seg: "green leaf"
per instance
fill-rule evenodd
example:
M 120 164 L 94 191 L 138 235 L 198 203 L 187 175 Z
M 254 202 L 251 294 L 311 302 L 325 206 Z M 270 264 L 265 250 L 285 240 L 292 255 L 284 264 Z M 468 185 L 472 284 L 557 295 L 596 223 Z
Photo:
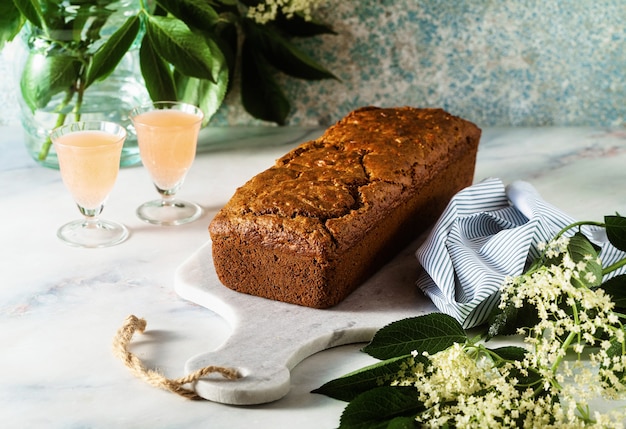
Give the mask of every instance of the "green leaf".
M 606 229 L 607 236 L 611 244 L 619 250 L 626 251 L 626 218 L 618 215 L 612 216 L 605 216 L 604 221 L 605 221 Z
M 80 62 L 69 56 L 63 55 L 47 55 L 36 53 L 30 53 L 25 63 L 20 82 L 21 93 L 24 100 L 31 110 L 40 109 L 45 108 L 55 94 L 63 92 L 71 92 L 75 90 L 75 85 L 80 73 L 81 66 Z
M 525 355 L 527 354 L 527 350 L 525 348 L 516 346 L 506 346 L 493 349 L 486 349 L 495 354 L 500 358 L 507 361 L 511 361 L 516 360 L 520 361 L 524 359 Z
M 101 80 L 107 77 L 116 67 L 130 48 L 137 37 L 140 27 L 139 16 L 131 16 L 126 21 L 94 54 L 87 70 L 85 88 L 97 80 Z
M 290 110 L 290 105 L 288 100 L 273 77 L 272 72 L 263 58 L 259 56 L 256 50 L 246 38 L 243 43 L 242 49 L 241 86 L 242 105 L 249 114 L 258 119 L 275 122 L 280 125 L 284 125 Z
M 335 35 L 337 34 L 331 27 L 314 20 L 306 21 L 301 15 L 297 14 L 288 19 L 283 15 L 281 14 L 276 19 L 273 24 L 283 32 L 290 36 L 301 37 L 311 37 L 324 34 L 331 34 Z
M 216 25 L 220 18 L 217 12 L 206 0 L 157 0 L 158 4 L 164 9 L 188 25 L 200 29 L 207 30 Z
M 395 417 L 387 424 L 387 429 L 413 429 L 417 428 L 417 424 L 414 417 Z
M 513 335 L 517 334 L 517 329 L 528 327 L 535 325 L 539 320 L 536 308 L 526 303 L 519 309 L 509 300 L 503 309 L 496 307 L 491 314 L 489 320 L 489 327 L 487 333 L 487 340 L 500 335 Z
M 571 283 L 576 287 L 587 287 L 589 288 L 600 285 L 602 281 L 602 266 L 598 259 L 597 252 L 589 240 L 581 233 L 578 232 L 570 238 L 568 246 L 568 251 L 572 260 L 576 263 L 581 262 L 586 262 L 586 268 L 581 273 L 581 278 L 576 278 L 572 277 Z M 592 275 L 589 277 L 585 276 L 588 274 Z
M 284 38 L 267 26 L 261 26 L 249 20 L 245 20 L 244 30 L 250 43 L 254 44 L 255 49 L 259 50 L 265 58 L 271 65 L 284 73 L 297 78 L 313 80 L 332 78 L 337 79 L 334 75 L 297 48 L 290 42 Z
M 24 20 L 19 11 L 12 1 L 6 1 L 6 0 L 0 4 L 0 50 L 4 47 L 5 43 L 11 41 L 19 32 L 22 27 Z
M 39 1 L 35 0 L 13 0 L 15 7 L 20 11 L 21 15 L 33 25 L 39 28 L 43 28 L 44 22 L 43 14 L 41 8 Z
M 419 400 L 419 391 L 414 387 L 394 387 L 384 386 L 365 392 L 358 396 L 346 406 L 340 420 L 340 429 L 377 429 L 388 428 L 393 420 L 393 427 L 412 427 L 410 426 L 399 426 L 400 422 L 405 424 L 412 420 L 419 412 L 424 410 L 424 406 Z
M 218 78 L 216 83 L 206 80 L 183 76 L 177 73 L 175 74 L 176 78 L 178 94 L 178 100 L 198 106 L 204 113 L 203 125 L 206 125 L 217 111 L 222 103 L 226 94 L 229 80 L 228 78 L 229 72 L 227 68 L 222 68 L 222 70 L 217 74 Z
M 379 359 L 387 359 L 408 354 L 416 350 L 420 355 L 423 351 L 433 354 L 445 349 L 456 343 L 463 343 L 468 339 L 461 325 L 451 316 L 441 313 L 433 313 L 427 315 L 410 318 L 391 323 L 378 331 L 374 336 L 372 341 L 362 350 L 370 355 Z
M 528 368 L 524 371 L 521 371 L 514 366 L 513 368 L 509 369 L 508 379 L 516 379 L 516 388 L 521 391 L 523 391 L 530 386 L 536 386 L 541 382 L 542 378 L 538 371 L 533 368 Z M 529 351 L 524 348 L 516 346 L 507 346 L 493 349 L 486 349 L 491 353 L 497 355 L 501 360 L 496 359 L 494 360 L 496 367 L 502 367 L 506 362 L 516 361 L 520 362 L 524 360 Z
M 236 7 L 238 3 L 238 0 L 215 0 L 219 3 L 220 3 L 224 5 Z
M 215 34 L 214 38 L 224 56 L 229 73 L 229 85 L 227 88 L 227 92 L 231 89 L 234 76 L 238 61 L 237 55 L 239 36 L 236 25 L 223 22 L 216 27 L 214 34 Z
M 91 44 L 101 39 L 103 36 L 101 32 L 114 11 L 114 9 L 105 8 L 101 6 L 96 8 L 89 2 L 82 2 L 74 12 L 76 17 L 65 23 L 64 10 L 67 6 L 60 4 L 56 11 L 48 9 L 44 10 L 47 21 L 49 25 L 53 22 L 56 29 L 60 30 L 59 35 L 54 37 L 62 38 L 66 37 L 64 34 L 68 28 L 72 28 L 75 42 L 85 41 L 87 44 Z
M 405 372 L 414 367 L 417 361 L 425 365 L 429 364 L 429 360 L 423 356 L 419 355 L 415 357 L 407 355 L 379 362 L 363 368 L 328 382 L 312 392 L 325 395 L 340 400 L 349 402 L 363 392 L 385 385 L 389 385 L 391 381 L 395 380 L 403 376 Z
M 177 100 L 176 89 L 171 70 L 169 66 L 156 52 L 151 42 L 149 37 L 143 37 L 139 53 L 140 59 L 140 65 L 146 88 L 150 96 L 153 101 L 158 101 Z
M 176 84 L 178 99 L 197 106 L 204 112 L 203 126 L 207 124 L 220 107 L 225 97 L 229 87 L 230 77 L 230 71 L 222 54 L 222 50 L 217 47 L 217 43 L 210 32 L 205 32 L 205 43 L 209 44 L 213 46 L 212 51 L 216 54 L 213 63 L 212 75 L 216 77 L 216 82 L 212 82 L 206 79 L 199 79 L 183 75 L 176 70 L 174 75 Z
M 221 52 L 215 52 L 217 45 L 208 43 L 202 35 L 194 33 L 181 21 L 175 18 L 156 16 L 149 16 L 145 22 L 147 34 L 156 51 L 163 58 L 177 69 L 187 76 L 205 79 L 215 82 L 217 77 L 212 74 L 216 57 L 222 58 Z
M 626 274 L 622 274 L 611 278 L 599 286 L 601 287 L 607 294 L 611 296 L 616 308 L 622 310 L 626 309 Z

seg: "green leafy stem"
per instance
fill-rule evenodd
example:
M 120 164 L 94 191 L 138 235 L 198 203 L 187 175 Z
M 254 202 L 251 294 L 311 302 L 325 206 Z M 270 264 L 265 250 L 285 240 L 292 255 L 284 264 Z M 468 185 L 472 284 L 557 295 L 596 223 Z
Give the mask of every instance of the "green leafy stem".
M 581 227 L 587 225 L 605 228 L 608 240 L 617 248 L 621 250 L 626 249 L 626 219 L 618 214 L 617 215 L 605 216 L 604 222 L 590 221 L 581 221 L 570 224 L 564 228 L 555 235 L 555 239 L 557 239 L 572 229 Z M 608 266 L 603 268 L 602 273 L 604 275 L 608 274 L 626 265 L 626 259 L 622 259 Z
M 56 126 L 63 124 L 68 116 L 67 108 L 74 102 L 71 112 L 75 120 L 79 120 L 85 92 L 93 84 L 107 78 L 133 46 L 139 45 L 140 69 L 151 100 L 179 100 L 198 105 L 205 112 L 205 125 L 217 110 L 232 87 L 236 69 L 240 70 L 242 103 L 247 112 L 256 118 L 284 125 L 292 107 L 274 77 L 277 71 L 301 79 L 314 80 L 337 78 L 289 41 L 294 37 L 308 37 L 334 33 L 329 27 L 296 14 L 288 19 L 280 13 L 275 21 L 262 25 L 245 16 L 247 1 L 219 0 L 208 2 L 193 0 L 158 0 L 150 3 L 140 0 L 137 13 L 127 17 L 125 22 L 107 39 L 100 33 L 115 11 L 116 2 L 108 0 L 70 1 L 72 16 L 66 16 L 60 8 L 66 7 L 55 1 L 29 0 L 13 0 L 0 5 L 0 48 L 20 31 L 25 22 L 29 23 L 35 35 L 47 45 L 44 52 L 32 52 L 25 65 L 20 86 L 25 103 L 33 111 L 46 107 L 57 94 L 66 93 L 55 109 L 58 114 Z M 39 160 L 47 158 L 51 143 L 48 138 L 39 152 Z

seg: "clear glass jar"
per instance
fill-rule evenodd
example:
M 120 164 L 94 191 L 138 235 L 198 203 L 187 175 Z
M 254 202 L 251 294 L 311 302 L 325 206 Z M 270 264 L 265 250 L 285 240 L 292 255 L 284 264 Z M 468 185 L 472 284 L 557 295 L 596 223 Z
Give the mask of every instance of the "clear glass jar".
M 49 30 L 47 34 L 37 27 L 26 25 L 22 33 L 23 49 L 19 69 L 20 95 L 19 99 L 21 120 L 25 134 L 25 140 L 28 152 L 39 163 L 47 167 L 58 168 L 57 158 L 48 136 L 52 129 L 64 123 L 93 120 L 104 120 L 119 123 L 128 130 L 120 165 L 127 166 L 140 164 L 138 145 L 128 115 L 132 108 L 150 101 L 140 70 L 138 49 L 141 33 L 114 71 L 103 80 L 95 82 L 84 90 L 81 102 L 76 91 L 63 90 L 59 91 L 58 84 L 54 91 L 49 90 L 50 86 L 44 82 L 55 82 L 62 67 L 50 66 L 56 63 L 66 66 L 76 60 L 75 64 L 84 64 L 84 60 L 94 53 L 130 16 L 139 13 L 139 0 L 109 1 L 105 6 L 102 2 L 82 2 L 80 6 L 70 5 L 69 1 L 60 2 L 55 17 L 69 23 L 75 20 L 85 20 L 77 27 L 84 30 L 79 34 L 70 28 Z M 99 28 L 96 36 L 87 29 Z M 76 81 L 62 83 L 77 86 Z M 31 78 L 32 74 L 37 76 L 36 83 Z M 90 15 L 84 18 L 87 11 Z

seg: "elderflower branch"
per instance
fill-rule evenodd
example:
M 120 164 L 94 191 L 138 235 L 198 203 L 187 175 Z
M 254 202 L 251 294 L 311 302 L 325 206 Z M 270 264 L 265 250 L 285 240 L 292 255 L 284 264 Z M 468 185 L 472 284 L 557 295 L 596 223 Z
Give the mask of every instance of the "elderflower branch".
M 446 337 L 449 344 L 446 348 L 435 347 L 412 355 L 425 359 L 396 372 L 397 359 L 388 361 L 389 373 L 393 374 L 391 386 L 409 390 L 393 391 L 372 383 L 372 389 L 356 397 L 342 416 L 342 429 L 354 429 L 380 423 L 380 414 L 389 415 L 389 424 L 396 419 L 411 426 L 460 428 L 481 427 L 508 428 L 555 427 L 621 427 L 626 418 L 626 407 L 604 413 L 591 409 L 588 401 L 601 397 L 606 400 L 623 399 L 626 392 L 626 333 L 623 324 L 626 295 L 623 290 L 623 278 L 609 284 L 600 280 L 602 268 L 597 249 L 581 230 L 567 237 L 564 232 L 581 225 L 604 226 L 613 246 L 626 252 L 626 219 L 619 216 L 605 217 L 605 224 L 597 222 L 577 222 L 560 231 L 555 238 L 537 246 L 541 256 L 521 275 L 505 278 L 500 290 L 500 303 L 491 318 L 488 330 L 481 336 L 470 338 L 459 334 L 460 325 L 449 316 L 421 316 L 406 324 L 406 336 L 425 347 L 434 345 L 428 333 L 438 334 L 437 344 Z M 499 335 L 515 333 L 523 336 L 524 345 L 488 348 L 484 342 Z M 393 329 L 383 328 L 388 336 L 382 336 L 374 350 L 383 345 L 388 349 L 391 338 L 404 344 L 407 340 L 394 324 Z M 363 373 L 360 380 L 350 379 L 343 382 L 347 389 L 372 379 L 382 366 L 373 366 L 370 373 Z M 626 258 L 604 269 L 608 272 L 626 265 Z M 379 392 L 401 399 L 397 403 L 382 400 Z M 429 332 L 432 320 L 439 320 L 438 330 Z M 421 329 L 416 329 L 422 317 L 424 321 Z
M 562 344 L 561 349 L 563 351 L 567 350 L 575 338 L 581 334 L 575 331 L 571 331 L 568 336 Z M 560 353 L 556 359 L 553 363 L 551 367 L 551 371 L 556 374 L 565 355 L 565 353 Z
M 571 229 L 578 227 L 580 227 L 586 225 L 590 225 L 594 226 L 605 227 L 605 223 L 596 221 L 579 221 L 568 225 L 562 229 L 555 235 L 553 240 L 557 240 L 559 238 L 565 233 Z
M 574 228 L 584 226 L 586 225 L 595 226 L 606 228 L 606 223 L 597 221 L 578 221 L 566 226 L 557 233 L 554 238 L 553 241 L 557 240 L 564 234 L 568 231 Z M 602 269 L 602 275 L 606 275 L 612 272 L 617 270 L 622 267 L 626 266 L 626 258 L 624 258 Z

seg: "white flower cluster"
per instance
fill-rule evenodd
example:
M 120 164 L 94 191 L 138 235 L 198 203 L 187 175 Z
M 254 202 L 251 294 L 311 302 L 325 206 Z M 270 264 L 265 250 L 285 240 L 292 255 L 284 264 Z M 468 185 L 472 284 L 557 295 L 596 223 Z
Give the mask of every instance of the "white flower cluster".
M 533 271 L 519 277 L 508 279 L 502 290 L 502 304 L 509 300 L 519 307 L 525 302 L 535 307 L 540 321 L 532 328 L 520 330 L 531 350 L 528 360 L 524 365 L 541 369 L 546 390 L 557 389 L 563 394 L 573 393 L 573 388 L 582 386 L 569 400 L 585 400 L 600 394 L 613 399 L 626 391 L 626 387 L 621 379 L 626 370 L 626 353 L 608 353 L 612 345 L 624 350 L 624 331 L 618 317 L 613 311 L 614 304 L 610 297 L 600 288 L 575 287 L 571 280 L 585 278 L 589 281 L 594 280 L 586 267 L 591 258 L 575 263 L 567 251 L 567 239 L 562 238 L 555 242 L 548 243 L 546 250 L 547 257 L 560 259 L 560 264 L 540 267 Z M 587 356 L 591 365 L 597 372 L 597 377 L 587 368 L 583 367 L 580 357 L 586 348 L 591 348 Z M 573 366 L 563 359 L 570 348 L 578 357 Z M 565 378 L 574 382 L 561 386 Z
M 411 385 L 416 387 L 420 393 L 419 398 L 427 410 L 417 415 L 416 420 L 422 427 L 431 428 L 449 427 L 466 428 L 516 428 L 520 427 L 533 428 L 540 427 L 544 428 L 585 427 L 585 423 L 576 416 L 576 405 L 565 406 L 553 400 L 550 394 L 537 395 L 532 387 L 523 388 L 512 374 L 515 366 L 509 362 L 497 366 L 485 347 L 456 344 L 454 346 L 428 357 L 432 363 L 425 368 L 422 366 L 416 367 L 412 377 L 403 376 L 395 385 Z
M 299 13 L 307 21 L 312 20 L 312 12 L 328 0 L 266 0 L 248 9 L 247 16 L 260 24 L 265 24 L 276 19 L 279 12 L 283 13 L 288 19 Z
M 622 427 L 626 414 L 622 412 L 602 413 L 589 411 L 588 401 L 601 395 L 608 398 L 615 398 L 626 391 L 623 379 L 626 372 L 626 358 L 623 327 L 613 310 L 614 304 L 602 289 L 583 287 L 572 281 L 589 275 L 588 263 L 594 258 L 588 258 L 576 263 L 569 257 L 567 237 L 548 243 L 543 250 L 547 258 L 556 264 L 537 267 L 524 275 L 507 279 L 501 291 L 503 309 L 507 302 L 513 302 L 517 308 L 529 304 L 536 309 L 539 321 L 535 326 L 520 331 L 525 337 L 527 351 L 523 360 L 503 359 L 482 345 L 473 343 L 457 344 L 433 355 L 424 354 L 430 361 L 430 365 L 416 365 L 410 373 L 399 374 L 395 385 L 416 386 L 425 409 L 416 419 L 423 427 L 504 428 L 535 428 Z M 589 360 L 589 365 L 583 364 L 581 356 L 584 351 Z

